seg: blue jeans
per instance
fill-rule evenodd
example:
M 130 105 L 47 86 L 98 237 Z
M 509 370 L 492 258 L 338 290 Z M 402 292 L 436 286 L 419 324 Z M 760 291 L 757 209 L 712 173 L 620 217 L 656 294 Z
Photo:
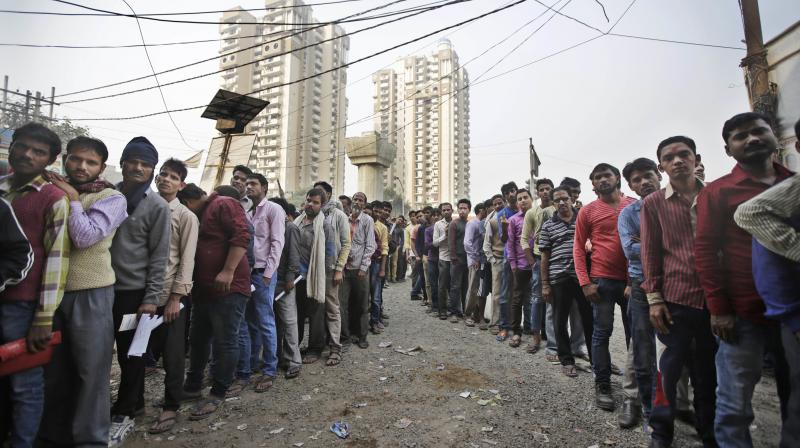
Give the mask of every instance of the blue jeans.
M 370 269 L 371 300 L 370 323 L 372 325 L 382 322 L 381 316 L 382 306 L 382 297 L 383 285 L 385 281 L 385 277 L 381 279 L 378 275 L 380 271 L 381 262 L 378 260 L 372 262 Z
M 715 358 L 717 377 L 717 403 L 714 430 L 717 442 L 722 447 L 753 447 L 749 427 L 754 419 L 752 404 L 753 391 L 761 376 L 764 350 L 773 354 L 775 361 L 775 378 L 781 406 L 781 413 L 785 424 L 788 413 L 786 407 L 789 397 L 789 384 L 788 367 L 784 356 L 779 325 L 773 324 L 761 325 L 737 317 L 734 330 L 736 339 L 732 344 L 718 339 L 719 347 Z
M 274 378 L 277 371 L 277 334 L 275 313 L 273 307 L 274 294 L 277 281 L 277 271 L 272 277 L 269 285 L 265 285 L 263 281 L 263 274 L 257 272 L 251 275 L 251 282 L 256 288 L 247 306 L 245 317 L 249 331 L 251 344 L 250 363 L 250 369 L 258 369 L 260 364 L 263 360 L 262 374 Z
M 425 296 L 425 277 L 422 271 L 422 260 L 415 261 L 415 267 L 414 271 L 419 273 L 417 274 L 412 290 L 410 294 L 412 297 L 419 296 Z
M 40 366 L 25 370 L 0 379 L 0 396 L 6 404 L 1 406 L 0 415 L 3 419 L 0 423 L 0 446 L 5 439 L 6 433 L 5 421 L 11 421 L 11 431 L 10 445 L 15 448 L 33 446 L 38 431 L 44 404 L 44 368 Z M 0 303 L 0 344 L 4 344 L 27 336 L 38 304 L 37 300 L 28 302 L 8 302 Z
M 648 417 L 652 408 L 652 399 L 655 389 L 656 357 L 656 351 L 653 328 L 649 318 L 649 306 L 645 293 L 641 287 L 641 282 L 637 280 L 632 280 L 631 291 L 627 312 L 631 330 L 631 342 L 633 351 L 634 369 L 644 415 Z
M 430 307 L 434 310 L 438 310 L 438 276 L 439 278 L 438 260 L 430 260 L 428 263 L 428 279 L 430 284 L 430 288 L 431 297 L 429 298 L 430 302 Z
M 499 301 L 500 307 L 500 320 L 499 324 L 501 329 L 510 330 L 511 326 L 510 315 L 510 306 L 511 283 L 514 281 L 510 264 L 507 259 L 504 259 L 503 264 L 503 268 L 501 282 L 501 289 Z
M 706 446 L 715 446 L 713 422 L 714 418 L 716 377 L 713 359 L 716 348 L 716 343 L 710 327 L 710 317 L 707 310 L 669 303 L 666 304 L 673 321 L 667 334 L 657 334 L 659 341 L 664 344 L 665 348 L 658 361 L 658 375 L 656 380 L 659 384 L 653 403 L 648 425 L 653 429 L 652 438 L 670 445 L 674 437 L 674 419 L 677 401 L 677 386 L 680 380 L 685 366 L 688 366 L 694 395 L 695 425 L 698 435 Z
M 211 350 L 213 345 L 214 362 L 211 370 L 212 384 L 210 394 L 217 398 L 224 398 L 227 391 L 232 382 L 237 366 L 239 350 L 237 341 L 240 325 L 243 320 L 248 297 L 238 293 L 233 293 L 224 297 L 211 300 L 195 300 L 192 307 L 190 331 L 191 339 L 190 366 L 184 388 L 190 391 L 198 391 L 202 389 L 204 372 L 209 360 Z
M 611 361 L 609 349 L 609 340 L 613 332 L 614 314 L 614 307 L 617 303 L 623 310 L 627 310 L 627 301 L 624 296 L 625 281 L 605 279 L 592 279 L 599 287 L 598 292 L 600 299 L 598 303 L 593 303 L 592 361 L 596 384 L 610 384 L 611 368 Z M 623 314 L 623 321 L 626 331 L 626 344 L 627 342 L 627 320 L 625 311 Z
M 541 285 L 540 256 L 535 256 L 535 262 L 532 268 L 531 288 L 532 294 L 532 299 L 530 303 L 530 312 L 525 315 L 529 317 L 530 323 L 527 327 L 534 333 L 540 333 L 542 329 L 542 323 L 544 319 L 545 307 L 545 303 L 542 298 Z

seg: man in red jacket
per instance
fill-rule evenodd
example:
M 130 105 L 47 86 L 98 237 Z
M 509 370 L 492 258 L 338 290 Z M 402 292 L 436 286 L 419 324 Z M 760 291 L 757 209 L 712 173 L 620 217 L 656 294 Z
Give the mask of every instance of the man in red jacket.
M 204 372 L 209 359 L 210 349 L 213 344 L 214 362 L 212 387 L 207 398 L 199 402 L 190 415 L 191 420 L 205 419 L 216 412 L 224 401 L 227 390 L 233 381 L 238 355 L 238 331 L 251 290 L 249 264 L 245 256 L 250 239 L 245 213 L 238 201 L 213 193 L 208 197 L 198 188 L 190 185 L 178 194 L 181 199 L 201 220 L 195 261 L 193 297 L 190 332 L 191 342 L 190 365 L 184 388 L 186 398 L 201 397 Z

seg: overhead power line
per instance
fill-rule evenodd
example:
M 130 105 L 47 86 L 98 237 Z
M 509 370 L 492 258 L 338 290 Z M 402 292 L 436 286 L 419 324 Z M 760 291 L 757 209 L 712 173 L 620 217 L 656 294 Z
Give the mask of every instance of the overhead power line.
M 239 21 L 235 22 L 215 21 L 202 21 L 160 18 L 153 15 L 148 16 L 123 13 L 96 8 L 64 0 L 51 0 L 56 2 L 73 6 L 80 8 L 98 12 L 97 14 L 52 12 L 46 11 L 32 11 L 0 10 L 3 13 L 9 13 L 39 15 L 64 16 L 83 16 L 106 17 L 119 17 L 153 21 L 165 23 L 180 24 L 209 25 L 226 25 L 230 24 L 276 26 L 276 25 L 297 26 L 311 26 L 320 24 L 320 22 L 271 22 L 259 21 L 251 22 Z M 346 22 L 352 22 L 370 20 L 385 17 L 385 15 L 380 15 L 373 17 L 354 18 L 346 20 Z M 322 22 L 323 25 L 331 24 L 331 22 Z M 238 10 L 228 10 L 235 12 Z
M 324 26 L 326 25 L 321 25 L 313 27 L 295 31 L 287 35 L 282 31 L 266 34 L 272 36 L 280 34 L 281 36 L 275 39 L 259 43 L 215 56 L 168 69 L 155 73 L 158 75 L 168 73 L 226 57 L 265 45 L 281 41 L 281 40 L 291 38 Z M 59 95 L 60 98 L 121 85 L 149 78 L 155 75 L 145 75 L 126 80 L 66 93 Z M 366 13 L 385 8 L 408 0 L 394 0 L 390 2 L 374 8 L 349 15 L 341 19 L 337 19 L 337 23 L 342 20 L 365 14 Z M 393 21 L 388 21 L 384 23 L 390 23 Z M 401 20 L 403 18 L 394 20 L 394 21 Z M 412 16 L 417 14 L 409 14 Z
M 139 19 L 137 17 L 136 22 L 137 26 L 142 42 L 145 46 L 143 48 L 149 65 L 154 75 L 154 77 L 164 108 L 167 113 L 168 117 L 177 133 L 182 141 L 188 148 L 192 148 L 185 138 L 180 129 L 177 125 L 171 113 L 169 113 L 169 107 L 162 89 L 157 76 L 155 75 L 156 71 L 151 59 L 146 45 L 146 41 L 143 32 Z M 129 9 L 135 14 L 135 12 L 127 0 L 122 0 Z
M 265 91 L 269 88 L 279 87 L 303 82 L 338 70 L 375 57 L 412 43 L 416 42 L 438 33 L 444 31 L 481 19 L 521 4 L 529 0 L 517 0 L 512 3 L 492 10 L 448 26 L 444 27 L 371 54 L 312 75 L 284 83 L 271 86 L 259 89 L 246 93 L 245 95 L 251 95 Z M 95 120 L 100 121 L 128 120 L 153 116 L 161 115 L 167 112 L 155 112 L 136 116 L 122 117 L 90 118 L 76 118 L 72 121 L 91 121 Z M 226 102 L 225 100 L 202 105 L 187 107 L 172 110 L 169 112 L 178 112 L 199 109 Z M 450 3 L 458 3 L 469 0 L 455 0 Z

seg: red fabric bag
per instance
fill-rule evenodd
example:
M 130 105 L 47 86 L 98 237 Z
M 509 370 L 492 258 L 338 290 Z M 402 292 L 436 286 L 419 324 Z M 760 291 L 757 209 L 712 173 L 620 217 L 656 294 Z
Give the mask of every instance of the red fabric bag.
M 25 338 L 20 339 L 0 345 L 0 377 L 9 375 L 35 367 L 41 366 L 50 362 L 53 352 L 53 347 L 61 342 L 61 331 L 54 331 L 47 347 L 43 350 L 36 353 L 32 353 L 28 352 Z

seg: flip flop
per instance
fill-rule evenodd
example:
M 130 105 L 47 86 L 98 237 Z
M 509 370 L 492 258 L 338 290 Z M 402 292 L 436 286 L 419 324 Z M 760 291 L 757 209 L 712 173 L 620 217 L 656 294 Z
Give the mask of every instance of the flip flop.
M 341 362 L 342 358 L 341 354 L 337 352 L 331 352 L 326 361 L 326 366 L 332 367 L 337 365 Z
M 199 403 L 198 403 L 192 411 L 189 417 L 189 420 L 194 421 L 206 419 L 218 411 L 224 401 L 221 399 L 210 396 Z
M 520 346 L 521 344 L 521 337 L 518 335 L 514 335 L 509 342 L 509 346 L 515 348 Z
M 254 391 L 258 393 L 262 393 L 267 391 L 274 386 L 274 381 L 272 377 L 266 376 L 262 376 L 257 382 Z
M 297 378 L 300 374 L 301 370 L 301 366 L 292 366 L 286 370 L 285 377 L 286 379 L 290 379 Z
M 302 359 L 302 363 L 305 364 L 312 364 L 316 362 L 320 359 L 320 356 L 316 354 L 311 353 L 307 353 Z
M 562 373 L 566 376 L 572 378 L 574 378 L 578 376 L 578 374 L 575 365 L 565 365 L 567 366 L 562 366 Z
M 174 416 L 163 419 L 159 419 L 148 429 L 148 433 L 153 435 L 157 434 L 161 434 L 170 431 L 175 425 L 177 421 L 177 414 Z M 168 424 L 165 426 L 161 425 Z
M 496 339 L 498 342 L 502 342 L 506 340 L 508 337 L 508 333 L 506 330 L 502 330 L 497 334 Z

